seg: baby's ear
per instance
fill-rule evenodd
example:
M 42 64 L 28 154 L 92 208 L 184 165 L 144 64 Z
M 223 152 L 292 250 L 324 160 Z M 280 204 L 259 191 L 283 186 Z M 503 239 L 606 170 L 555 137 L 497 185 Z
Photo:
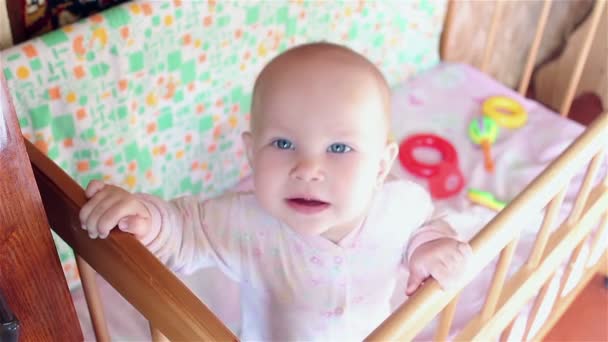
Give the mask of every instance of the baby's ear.
M 394 161 L 398 153 L 398 145 L 393 141 L 389 141 L 386 145 L 384 149 L 380 163 L 377 181 L 378 186 L 379 185 L 383 184 L 392 167 Z
M 253 167 L 252 160 L 253 162 L 253 138 L 251 132 L 247 131 L 244 131 L 241 136 L 245 147 L 245 150 L 250 167 Z

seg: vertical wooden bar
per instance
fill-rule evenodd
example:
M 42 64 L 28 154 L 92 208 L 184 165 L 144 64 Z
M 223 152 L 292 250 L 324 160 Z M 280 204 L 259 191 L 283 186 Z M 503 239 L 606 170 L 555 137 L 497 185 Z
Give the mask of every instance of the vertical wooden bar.
M 97 342 L 107 342 L 111 341 L 104 312 L 103 305 L 101 302 L 96 280 L 96 272 L 78 255 L 76 255 L 76 262 L 82 285 L 92 325 Z
M 503 11 L 505 0 L 498 0 L 495 5 L 490 30 L 486 42 L 482 62 L 480 68 L 481 72 L 487 73 L 490 60 L 492 54 L 496 36 L 500 22 L 500 19 Z
M 512 319 L 508 326 L 504 329 L 500 336 L 499 341 L 502 342 L 507 342 L 509 341 L 509 337 L 512 331 L 516 318 L 517 320 L 517 315 L 514 319 Z
M 487 297 L 483 308 L 480 315 L 480 320 L 482 323 L 486 321 L 491 317 L 495 310 L 505 281 L 506 275 L 517 245 L 519 239 L 517 238 L 512 241 L 502 250 L 497 267 L 495 271 L 490 290 Z
M 597 253 L 599 249 L 604 247 L 599 243 L 603 241 L 599 239 L 605 234 L 608 229 L 608 210 L 603 217 L 599 227 L 596 233 L 596 238 L 594 239 L 590 248 L 590 252 L 589 256 L 590 258 Z M 608 191 L 608 171 L 607 169 L 604 178 L 599 186 L 604 188 L 604 191 Z M 608 279 L 608 263 L 607 261 L 605 266 L 606 270 L 605 275 Z M 608 156 L 608 151 L 603 151 L 599 153 L 602 153 Z M 603 115 L 608 115 L 607 113 Z
M 527 319 L 526 325 L 522 339 L 524 341 L 528 340 L 529 334 L 533 324 L 546 297 L 549 291 L 549 287 L 554 280 L 557 274 L 553 274 L 542 287 L 540 292 L 535 299 L 532 309 Z
M 0 290 L 3 294 L 6 304 L 20 323 L 20 341 L 79 341 L 83 339 L 78 320 L 52 237 L 48 221 L 26 149 L 8 87 L 2 72 L 0 72 Z M 5 69 L 0 57 L 0 71 Z M 8 4 L 17 3 L 9 0 Z
M 8 23 L 10 24 L 12 40 L 13 45 L 16 45 L 25 41 L 30 38 L 26 28 L 27 28 L 25 19 L 26 17 L 26 9 L 25 2 L 17 1 L 3 1 L 1 5 L 6 6 L 6 10 L 8 15 Z
M 590 258 L 596 254 L 600 248 L 604 248 L 606 246 L 602 246 L 601 242 L 603 242 L 600 238 L 606 234 L 606 230 L 608 230 L 608 211 L 607 211 L 602 218 L 602 220 L 599 227 L 596 232 L 596 235 L 592 242 L 590 249 L 589 258 Z
M 602 182 L 602 184 L 604 187 L 608 187 L 608 171 L 607 171 L 604 178 Z M 604 155 L 608 156 L 608 150 L 604 150 L 606 151 L 603 151 Z M 602 115 L 608 115 L 608 113 Z
M 600 0 L 595 2 L 595 4 L 591 16 L 589 29 L 586 36 L 578 56 L 575 67 L 572 73 L 572 76 L 569 83 L 561 106 L 559 111 L 562 117 L 566 117 L 567 115 L 574 97 L 575 92 L 581 77 L 585 63 L 587 59 L 602 13 L 607 1 L 605 0 Z
M 574 204 L 569 216 L 567 222 L 572 225 L 578 221 L 586 203 L 593 184 L 592 184 L 595 178 L 601 162 L 603 158 L 603 154 L 601 151 L 592 158 L 591 162 L 587 168 L 586 173 L 581 186 L 578 193 Z
M 170 340 L 161 333 L 160 330 L 157 329 L 153 327 L 151 323 L 148 324 L 150 324 L 151 338 L 152 342 L 169 342 Z
M 565 196 L 567 188 L 563 188 L 551 201 L 548 206 L 544 216 L 540 231 L 537 234 L 536 240 L 526 265 L 530 270 L 536 267 L 540 261 L 547 243 L 549 235 L 549 231 L 556 219 Z
M 453 320 L 460 294 L 457 294 L 452 300 L 444 309 L 441 315 L 440 322 L 439 326 L 435 335 L 435 341 L 446 341 L 449 335 L 450 328 Z
M 586 242 L 586 237 L 578 244 L 572 253 L 571 257 L 565 269 L 560 283 L 560 287 L 558 293 L 558 300 L 562 295 L 566 284 L 571 276 L 577 261 L 582 251 L 583 247 Z
M 440 43 L 440 49 L 439 51 L 441 60 L 445 60 L 448 42 L 448 40 L 452 33 L 453 25 L 454 2 L 455 0 L 447 0 L 447 7 L 444 21 L 443 26 L 443 30 L 441 34 Z
M 551 0 L 544 0 L 543 6 L 541 12 L 537 26 L 535 36 L 529 51 L 527 60 L 519 87 L 518 93 L 525 96 L 525 94 L 528 88 L 536 58 L 538 53 L 539 48 L 550 11 L 552 2 Z

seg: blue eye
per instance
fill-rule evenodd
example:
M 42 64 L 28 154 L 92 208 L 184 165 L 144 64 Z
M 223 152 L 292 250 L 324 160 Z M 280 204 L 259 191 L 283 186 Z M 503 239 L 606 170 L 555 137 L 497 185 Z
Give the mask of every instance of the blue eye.
M 341 154 L 342 153 L 346 153 L 352 151 L 352 148 L 342 143 L 335 143 L 328 147 L 327 151 L 333 153 L 337 153 Z
M 293 150 L 294 148 L 294 144 L 290 141 L 286 139 L 277 139 L 272 142 L 272 145 L 279 149 L 286 150 L 291 149 Z

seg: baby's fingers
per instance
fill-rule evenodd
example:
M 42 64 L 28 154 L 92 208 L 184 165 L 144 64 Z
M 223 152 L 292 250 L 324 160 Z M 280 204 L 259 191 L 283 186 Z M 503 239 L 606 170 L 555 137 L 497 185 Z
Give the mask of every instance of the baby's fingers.
M 119 221 L 118 226 L 120 230 L 133 234 L 137 239 L 145 245 L 149 243 L 150 238 L 151 224 L 150 219 L 138 216 L 131 216 L 123 218 Z
M 112 227 L 107 228 L 107 222 L 105 227 L 100 226 L 100 219 L 106 216 L 110 210 L 115 204 L 119 203 L 123 199 L 119 196 L 111 195 L 107 195 L 104 193 L 100 193 L 101 200 L 95 201 L 98 197 L 94 197 L 91 202 L 96 201 L 89 210 L 90 212 L 83 223 L 83 229 L 87 230 L 91 238 L 96 238 L 99 236 L 106 235 Z M 83 207 L 81 212 L 88 208 Z M 113 223 L 116 224 L 118 220 Z
M 440 267 L 435 269 L 433 273 L 433 277 L 438 283 L 443 290 L 449 290 L 455 286 L 455 281 L 458 275 L 448 269 L 444 267 Z
M 89 198 L 93 197 L 94 195 L 105 187 L 105 183 L 101 181 L 97 180 L 92 180 L 87 186 L 85 193 L 86 197 Z
M 112 204 L 112 206 L 108 208 L 100 218 L 97 224 L 99 232 L 101 238 L 105 238 L 113 228 L 119 225 L 119 229 L 131 233 L 136 234 L 132 230 L 134 227 L 128 228 L 130 227 L 124 225 L 129 222 L 122 219 L 133 217 L 138 217 L 145 220 L 150 216 L 146 208 L 137 200 L 132 197 L 126 197 Z M 142 228 L 136 227 L 135 228 L 141 229 Z
M 81 209 L 79 213 L 79 218 L 84 230 L 87 228 L 86 225 L 90 218 L 95 212 L 99 210 L 99 205 L 114 195 L 114 189 L 110 186 L 104 186 L 104 191 L 98 190 L 93 197 L 89 199 Z M 86 190 L 92 189 L 95 190 L 96 185 L 90 185 L 93 183 L 90 183 Z
M 413 267 L 410 271 L 406 289 L 406 295 L 410 296 L 411 295 L 420 287 L 429 274 L 420 269 L 416 267 Z

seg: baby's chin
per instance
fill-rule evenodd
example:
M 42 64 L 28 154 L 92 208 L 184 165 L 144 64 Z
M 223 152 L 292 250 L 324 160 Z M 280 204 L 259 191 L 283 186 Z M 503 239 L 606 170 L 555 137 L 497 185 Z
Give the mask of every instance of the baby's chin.
M 322 224 L 316 220 L 310 219 L 296 218 L 291 215 L 286 215 L 284 214 L 279 216 L 282 222 L 288 226 L 292 230 L 299 234 L 310 236 L 315 236 L 323 234 L 327 230 L 327 226 Z

